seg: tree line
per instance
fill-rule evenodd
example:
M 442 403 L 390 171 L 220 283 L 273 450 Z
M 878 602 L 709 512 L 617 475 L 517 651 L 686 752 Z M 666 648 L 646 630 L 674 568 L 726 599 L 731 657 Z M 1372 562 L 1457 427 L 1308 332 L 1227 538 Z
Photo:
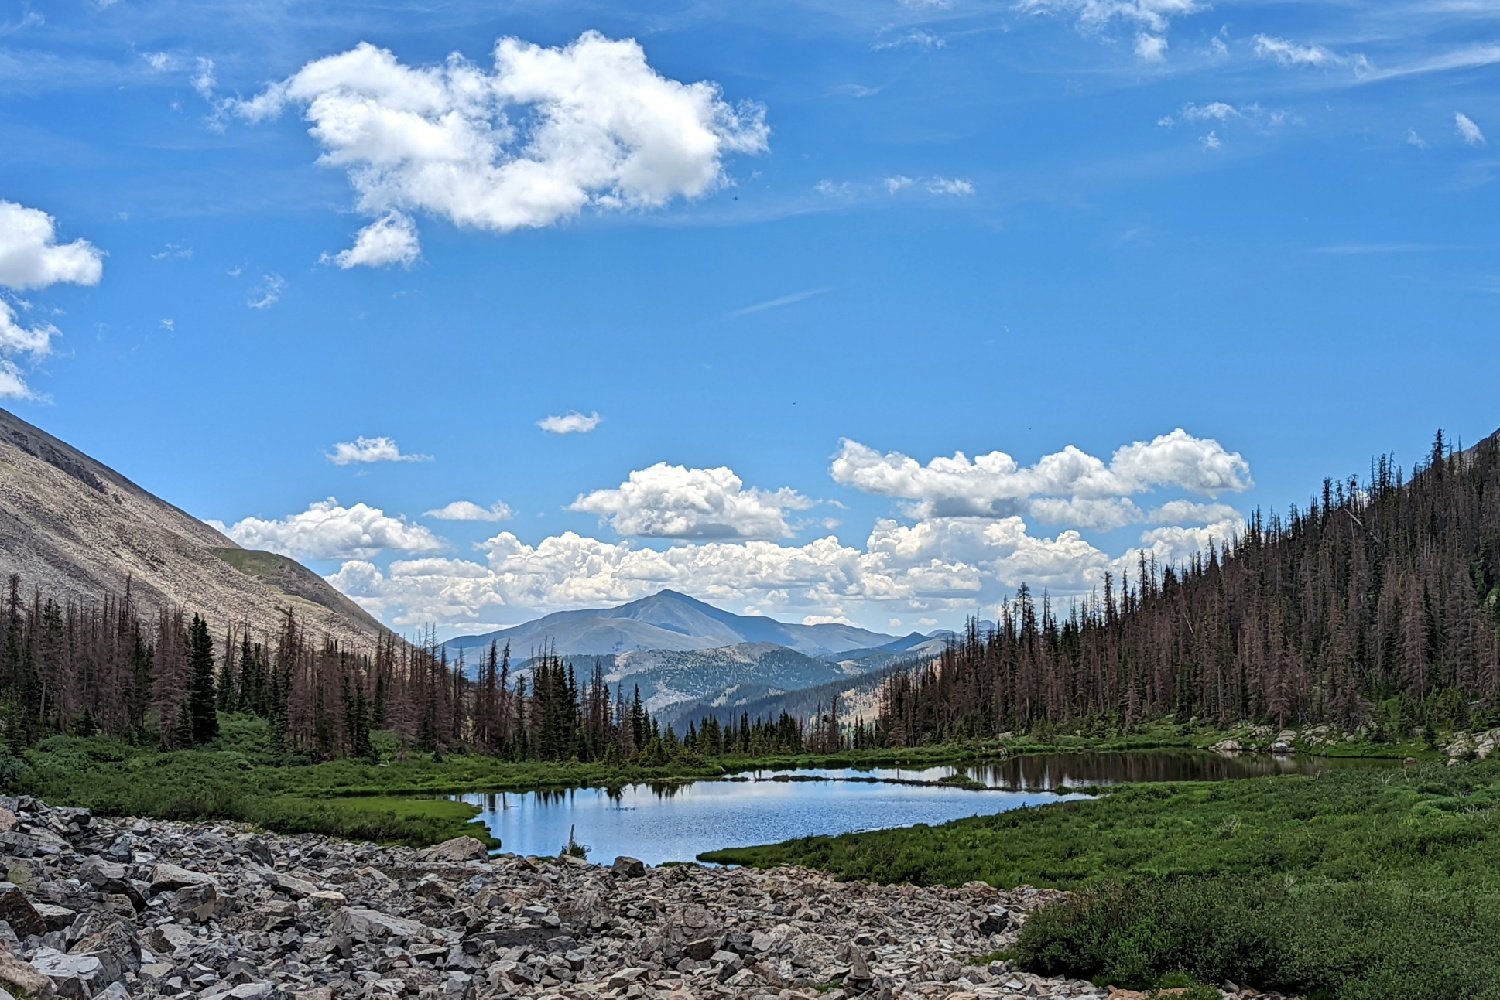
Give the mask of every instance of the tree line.
M 1241 535 L 1212 545 L 1183 566 L 1158 566 L 1141 555 L 1134 577 L 1105 575 L 1101 592 L 1061 609 L 1024 586 L 1003 608 L 993 630 L 969 629 L 936 662 L 889 679 L 882 692 L 876 738 L 883 744 L 905 745 L 1016 732 L 1042 725 L 1129 727 L 1153 719 L 1201 720 L 1223 725 L 1254 721 L 1280 725 L 1330 723 L 1347 729 L 1369 726 L 1377 733 L 1500 723 L 1500 434 L 1466 451 L 1452 451 L 1439 431 L 1429 455 L 1408 480 L 1388 455 L 1375 460 L 1368 479 L 1325 480 L 1320 495 L 1284 516 L 1253 514 Z
M 432 635 L 417 643 L 384 632 L 367 651 L 308 635 L 288 607 L 274 635 L 256 634 L 248 627 L 213 629 L 205 618 L 167 607 L 150 616 L 137 606 L 129 589 L 93 605 L 25 590 L 18 574 L 8 578 L 0 635 L 0 739 L 19 748 L 52 734 L 105 735 L 172 750 L 207 744 L 217 736 L 219 713 L 243 713 L 267 720 L 272 751 L 320 758 L 375 758 L 374 732 L 391 731 L 404 748 L 428 752 L 474 751 L 517 761 L 637 761 L 662 764 L 680 755 L 798 754 L 807 749 L 841 749 L 846 741 L 835 709 L 807 723 L 783 714 L 779 719 L 688 728 L 685 737 L 660 725 L 642 701 L 639 687 L 608 683 L 598 661 L 585 677 L 569 662 L 548 651 L 515 668 L 508 648 L 493 643 L 472 673 L 461 658 L 452 661 Z

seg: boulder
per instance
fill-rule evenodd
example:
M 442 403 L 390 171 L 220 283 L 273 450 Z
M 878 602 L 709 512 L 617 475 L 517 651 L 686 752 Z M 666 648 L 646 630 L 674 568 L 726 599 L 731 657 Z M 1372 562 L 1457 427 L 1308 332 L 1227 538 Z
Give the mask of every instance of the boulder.
M 858 948 L 851 951 L 849 970 L 844 979 L 846 985 L 856 989 L 866 989 L 873 986 L 875 980 L 864 954 Z
M 638 859 L 627 856 L 617 856 L 611 867 L 611 871 L 620 876 L 633 879 L 645 876 L 646 872 L 646 865 Z
M 0 950 L 0 987 L 12 992 L 34 997 L 51 997 L 55 991 L 50 979 L 30 965 L 19 960 Z
M 103 965 L 103 980 L 114 980 L 120 978 L 126 970 L 135 971 L 140 966 L 141 947 L 134 931 L 119 920 L 114 920 L 77 941 L 68 949 L 69 956 L 94 957 Z
M 205 884 L 216 885 L 216 881 L 212 876 L 167 863 L 158 863 L 151 869 L 149 881 L 150 885 L 150 895 L 154 896 L 164 892 Z
M 147 934 L 147 941 L 154 952 L 166 955 L 171 955 L 197 946 L 202 943 L 198 937 L 185 927 L 174 923 L 165 923 L 154 928 Z
M 89 1000 L 105 984 L 104 965 L 100 958 L 93 955 L 76 955 L 64 953 L 51 948 L 41 948 L 32 959 L 31 966 L 48 979 L 56 993 L 67 1000 Z
M 190 922 L 203 923 L 216 917 L 228 908 L 229 900 L 222 896 L 212 882 L 182 888 L 175 893 L 168 908 L 174 915 Z
M 451 839 L 427 849 L 421 855 L 424 860 L 435 862 L 446 862 L 459 863 L 471 860 L 486 860 L 489 856 L 489 849 L 483 842 L 474 837 L 462 836 Z
M 6 921 L 17 935 L 22 937 L 46 934 L 48 927 L 45 920 L 18 886 L 11 882 L 0 882 L 0 920 Z
M 318 887 L 315 883 L 279 872 L 274 872 L 267 876 L 267 881 L 274 889 L 295 899 L 305 898 L 318 891 Z
M 1012 921 L 1011 915 L 1003 909 L 992 909 L 986 913 L 977 926 L 978 933 L 985 935 L 993 935 L 1003 933 L 1011 927 Z
M 372 909 L 344 907 L 335 914 L 330 929 L 332 936 L 353 941 L 367 941 L 381 939 L 392 939 L 398 941 L 409 941 L 432 935 L 431 929 L 417 921 L 393 916 Z
M 68 928 L 74 921 L 77 915 L 76 911 L 63 906 L 46 903 L 36 903 L 32 906 L 42 918 L 49 930 L 63 930 Z

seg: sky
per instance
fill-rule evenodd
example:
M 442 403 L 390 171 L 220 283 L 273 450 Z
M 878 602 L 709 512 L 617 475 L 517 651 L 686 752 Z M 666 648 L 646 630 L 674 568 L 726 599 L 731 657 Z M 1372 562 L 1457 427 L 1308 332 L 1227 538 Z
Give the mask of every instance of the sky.
M 1439 429 L 1472 443 L 1500 426 L 1497 333 L 1500 1 L 1358 2 L 1170 0 L 898 0 L 635 4 L 114 0 L 0 1 L 0 403 L 236 539 L 300 558 L 397 630 L 463 634 L 519 623 L 551 610 L 612 605 L 669 587 L 735 610 L 799 622 L 844 621 L 903 635 L 987 616 L 1023 582 L 1064 602 L 1135 566 L 1140 549 L 1167 564 L 1232 535 L 1250 510 L 1283 511 L 1387 452 L 1410 468 Z

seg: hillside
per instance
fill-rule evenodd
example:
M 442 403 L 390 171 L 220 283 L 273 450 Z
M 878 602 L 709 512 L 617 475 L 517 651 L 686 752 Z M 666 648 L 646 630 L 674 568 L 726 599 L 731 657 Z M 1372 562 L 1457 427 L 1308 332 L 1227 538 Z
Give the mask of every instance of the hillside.
M 562 656 L 611 654 L 645 650 L 682 651 L 712 649 L 749 643 L 779 645 L 811 657 L 824 657 L 891 642 L 894 637 L 851 626 L 832 623 L 809 625 L 783 623 L 769 617 L 736 615 L 672 590 L 663 590 L 654 595 L 610 609 L 592 609 L 557 612 L 518 626 L 487 633 L 450 639 L 446 644 L 449 651 L 483 649 L 493 641 L 509 645 L 518 657 L 548 649 Z
M 932 655 L 912 653 L 900 658 L 875 661 L 869 672 L 851 675 L 844 673 L 825 683 L 793 689 L 773 690 L 763 686 L 741 685 L 710 701 L 682 702 L 666 706 L 655 714 L 662 723 L 684 732 L 690 723 L 700 727 L 707 718 L 714 718 L 722 725 L 728 725 L 744 717 L 753 720 L 774 720 L 785 714 L 795 719 L 805 720 L 827 711 L 837 698 L 840 718 L 846 721 L 875 719 L 880 714 L 881 693 L 891 676 L 916 672 L 933 659 Z
M 275 631 L 284 608 L 290 605 L 309 632 L 366 644 L 385 630 L 377 621 L 311 571 L 285 556 L 242 549 L 217 531 L 74 448 L 0 408 L 0 577 L 18 574 L 26 588 L 36 587 L 53 598 L 97 602 L 106 594 L 123 594 L 128 580 L 136 605 L 147 608 L 169 605 L 204 614 L 216 622 L 247 623 L 257 630 Z
M 1008 606 L 999 632 L 974 628 L 943 656 L 939 669 L 893 677 L 884 692 L 889 712 L 882 723 L 897 744 L 1021 731 L 1038 723 L 1123 725 L 1170 716 L 1228 725 L 1253 720 L 1280 726 L 1328 722 L 1350 731 L 1363 726 L 1377 738 L 1500 724 L 1500 438 L 1499 432 L 1464 452 L 1451 452 L 1438 434 L 1429 458 L 1408 479 L 1387 457 L 1376 460 L 1369 482 L 1328 480 L 1305 508 L 1292 507 L 1285 517 L 1255 513 L 1242 536 L 1179 567 L 1140 566 L 1128 579 L 1104 580 L 1101 600 L 1060 610 L 1024 591 Z

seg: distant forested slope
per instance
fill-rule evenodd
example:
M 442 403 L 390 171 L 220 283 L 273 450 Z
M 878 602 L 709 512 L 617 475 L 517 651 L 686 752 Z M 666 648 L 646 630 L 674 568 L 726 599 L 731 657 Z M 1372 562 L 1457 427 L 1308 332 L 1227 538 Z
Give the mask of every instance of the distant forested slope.
M 1320 495 L 1284 517 L 1254 515 L 1241 537 L 1207 551 L 1183 568 L 1141 564 L 1132 578 L 1104 580 L 1100 598 L 1060 610 L 1023 587 L 994 630 L 972 629 L 931 668 L 891 677 L 882 693 L 881 737 L 895 744 L 994 734 L 1044 722 L 1129 724 L 1170 715 L 1227 724 L 1256 719 L 1276 724 L 1331 722 L 1349 728 L 1371 723 L 1408 728 L 1494 724 L 1500 714 L 1500 432 L 1462 453 L 1449 450 L 1439 432 L 1430 455 L 1407 480 L 1388 457 L 1375 461 L 1368 482 L 1325 480 Z

